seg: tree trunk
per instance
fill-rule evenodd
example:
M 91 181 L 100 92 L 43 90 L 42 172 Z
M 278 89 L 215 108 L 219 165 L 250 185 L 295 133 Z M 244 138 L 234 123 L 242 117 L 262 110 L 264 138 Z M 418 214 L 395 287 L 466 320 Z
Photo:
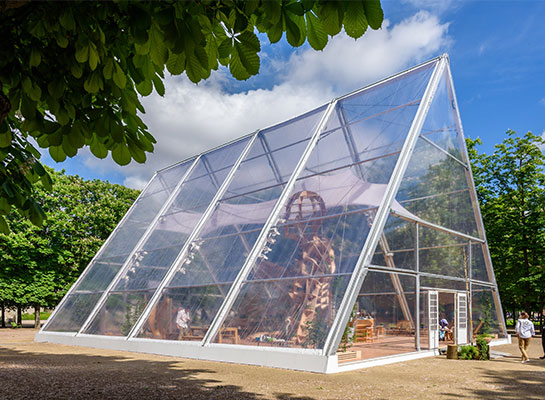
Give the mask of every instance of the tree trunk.
M 1 328 L 5 328 L 5 305 L 6 304 L 2 303 L 1 308 Z
M 17 307 L 17 325 L 20 327 L 22 327 L 22 308 L 19 304 Z
M 37 304 L 33 307 L 35 307 L 35 319 L 34 328 L 40 328 L 40 306 L 41 305 Z

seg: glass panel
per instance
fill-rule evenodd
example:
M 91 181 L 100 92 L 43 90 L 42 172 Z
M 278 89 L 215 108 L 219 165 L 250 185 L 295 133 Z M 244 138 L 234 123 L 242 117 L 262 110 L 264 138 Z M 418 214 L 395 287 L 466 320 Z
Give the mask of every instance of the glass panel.
M 90 263 L 83 273 L 84 275 L 72 292 L 74 294 L 92 291 L 101 292 L 106 289 L 125 261 L 128 255 L 134 248 L 169 196 L 174 187 L 185 174 L 194 160 L 190 160 L 158 173 L 154 177 L 140 196 L 121 224 L 116 229 L 98 257 Z M 86 297 L 86 309 L 77 309 L 77 318 L 68 317 L 76 312 L 70 309 L 72 303 L 64 304 L 48 323 L 45 331 L 52 330 L 52 326 L 69 326 L 60 322 L 56 323 L 56 319 L 71 319 L 70 328 L 78 331 L 81 327 L 76 324 L 84 322 L 94 307 L 96 301 L 100 298 L 100 295 Z M 163 178 L 168 175 L 168 180 Z M 65 312 L 68 316 L 62 316 Z
M 214 317 L 216 311 L 222 303 L 229 289 L 230 283 L 221 285 L 209 285 L 181 287 L 172 287 L 165 290 L 140 332 L 139 337 L 172 340 L 201 341 Z M 227 332 L 221 337 L 227 339 Z M 230 338 L 234 341 L 237 340 L 234 335 Z M 210 313 L 212 309 L 214 313 Z
M 420 317 L 420 346 L 421 350 L 425 350 L 429 349 L 429 327 L 428 292 L 426 291 L 420 291 L 420 311 L 419 309 Z
M 417 143 L 396 197 L 397 201 L 411 213 L 429 222 L 463 233 L 478 237 L 473 207 L 467 183 L 466 169 L 453 159 L 420 138 Z
M 228 291 L 231 283 L 237 276 L 278 198 L 282 192 L 284 184 L 297 164 L 312 135 L 315 131 L 325 108 L 323 107 L 301 117 L 260 132 L 250 151 L 237 170 L 225 194 L 201 230 L 200 235 L 192 244 L 190 251 L 162 295 L 164 299 L 170 296 L 184 295 L 186 288 L 197 286 L 203 287 L 213 285 L 224 288 L 218 292 L 224 297 L 223 291 Z M 205 291 L 192 294 L 191 304 L 201 304 L 205 314 L 213 318 L 221 304 L 217 299 L 218 293 L 211 294 Z M 161 333 L 165 337 L 184 340 L 191 335 L 183 334 L 176 337 Z M 154 334 L 144 329 L 138 336 L 147 337 Z M 184 307 L 191 315 L 196 312 L 190 307 Z M 155 312 L 159 312 L 159 303 Z
M 455 290 L 466 291 L 466 282 L 459 280 L 453 280 L 446 278 L 439 278 L 433 277 L 421 276 L 420 279 L 421 285 L 423 288 L 440 290 L 441 289 L 448 289 Z
M 371 264 L 376 265 L 402 269 L 415 270 L 415 254 L 414 250 L 415 242 L 415 224 L 390 215 L 388 218 L 384 228 L 384 235 L 382 235 L 373 258 Z
M 77 332 L 85 321 L 101 295 L 101 293 L 94 293 L 92 294 L 72 294 L 67 297 L 66 300 L 56 313 L 54 317 L 49 324 L 46 331 L 73 332 Z
M 455 112 L 447 83 L 449 81 L 447 69 L 445 70 L 439 83 L 438 87 L 422 128 L 421 135 L 451 154 L 461 161 L 465 161 L 462 153 L 463 139 L 457 128 L 455 121 Z
M 104 305 L 85 333 L 90 334 L 97 334 L 111 336 L 127 336 L 131 329 L 138 319 L 145 306 L 153 294 L 153 291 L 144 291 L 140 292 L 110 293 Z
M 189 236 L 247 144 L 250 139 L 246 138 L 201 156 L 194 168 L 179 189 L 171 203 L 161 216 L 152 230 L 149 236 L 134 255 L 121 276 L 114 288 L 116 292 L 124 291 L 149 290 L 157 288 L 180 252 Z M 106 326 L 110 332 L 118 332 L 106 323 L 94 322 L 92 326 L 86 333 L 107 334 L 100 330 Z M 107 303 L 95 318 L 110 319 Z M 134 314 L 131 320 L 136 321 L 138 315 Z M 146 305 L 149 299 L 145 298 L 141 301 Z M 133 313 L 143 310 L 135 307 Z
M 339 102 L 294 188 L 285 206 L 284 215 L 269 232 L 269 241 L 242 288 L 238 298 L 222 327 L 240 329 L 241 344 L 255 344 L 257 335 L 283 346 L 321 348 L 336 313 L 336 299 L 345 289 L 348 279 L 354 268 L 381 200 L 429 78 L 430 69 L 425 68 L 418 72 L 382 85 L 377 89 L 371 89 L 344 99 Z M 273 312 L 280 296 L 288 304 Z M 255 297 L 262 292 L 264 286 L 271 294 Z M 251 299 L 252 310 L 246 310 L 247 299 Z M 337 279 L 343 283 L 332 284 Z
M 119 269 L 125 260 L 125 257 L 113 257 L 109 259 L 102 259 L 102 261 L 96 262 L 88 272 L 85 277 L 78 286 L 74 293 L 77 293 L 89 291 L 101 292 L 105 290 L 117 273 Z
M 450 344 L 454 344 L 454 333 L 456 330 L 456 312 L 455 308 L 456 300 L 456 293 L 450 292 L 438 292 L 438 315 L 439 319 L 437 322 L 439 330 L 439 341 L 442 346 Z M 467 319 L 467 316 L 463 317 Z
M 493 276 L 489 276 L 485 261 L 484 255 L 485 247 L 486 245 L 478 243 L 473 243 L 471 247 L 472 267 L 472 278 L 478 280 L 486 282 L 493 282 Z
M 340 346 L 340 359 L 347 361 L 374 358 L 415 351 L 415 316 L 416 282 L 415 277 L 393 273 L 388 273 L 369 271 L 366 276 L 358 296 L 353 312 L 353 316 L 349 322 L 345 341 L 349 350 L 353 353 L 351 358 L 344 358 L 343 353 L 343 340 Z
M 479 285 L 472 285 L 472 319 L 473 331 L 475 335 L 485 334 L 496 335 L 500 338 L 505 337 L 505 333 L 498 317 L 502 311 L 498 308 L 500 303 L 496 292 L 492 290 L 492 288 Z
M 238 344 L 278 347 L 322 348 L 343 296 L 350 277 L 349 275 L 326 276 L 317 275 L 311 278 L 305 276 L 297 278 L 286 277 L 277 279 L 256 280 L 244 284 L 242 289 L 221 331 L 235 331 L 239 339 Z M 215 339 L 215 343 L 225 343 L 224 335 L 218 335 Z
M 469 277 L 469 261 L 467 257 L 468 249 L 468 241 L 459 237 L 440 231 L 422 226 L 419 227 L 420 237 L 419 242 L 420 248 L 419 257 L 420 271 L 439 275 L 452 276 L 462 278 Z

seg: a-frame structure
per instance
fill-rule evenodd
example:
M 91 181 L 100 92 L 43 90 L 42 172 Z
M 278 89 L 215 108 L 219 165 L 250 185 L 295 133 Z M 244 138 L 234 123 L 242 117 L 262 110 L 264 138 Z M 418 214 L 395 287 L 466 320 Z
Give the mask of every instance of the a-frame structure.
M 442 56 L 349 94 L 294 119 L 257 132 L 157 172 L 143 192 L 40 331 L 35 340 L 330 373 L 435 354 L 444 342 L 468 343 L 478 333 L 491 333 L 499 344 L 508 338 L 475 190 L 447 56 Z

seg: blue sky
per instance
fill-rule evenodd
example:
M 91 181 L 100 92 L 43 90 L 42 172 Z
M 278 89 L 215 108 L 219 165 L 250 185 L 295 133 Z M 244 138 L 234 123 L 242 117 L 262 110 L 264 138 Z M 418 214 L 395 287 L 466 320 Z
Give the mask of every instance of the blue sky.
M 449 53 L 452 73 L 466 137 L 483 139 L 482 151 L 492 153 L 494 145 L 502 141 L 508 128 L 523 134 L 529 130 L 537 134 L 545 134 L 545 1 L 510 1 L 382 0 L 385 19 L 382 30 L 369 32 L 356 41 L 342 33 L 331 40 L 323 52 L 315 52 L 306 45 L 294 50 L 285 41 L 272 45 L 262 35 L 261 70 L 259 75 L 244 82 L 234 81 L 225 70 L 214 72 L 209 80 L 194 86 L 185 76 L 167 77 L 166 95 L 162 98 L 154 94 L 142 100 L 147 112 L 143 118 L 158 141 L 155 151 L 144 165 L 132 163 L 124 167 L 117 166 L 111 159 L 97 160 L 86 150 L 79 152 L 77 156 L 62 163 L 56 163 L 46 154 L 41 160 L 54 168 L 89 179 L 98 178 L 140 189 L 156 170 L 257 129 L 275 124 L 327 102 L 333 97 L 348 92 L 446 52 Z

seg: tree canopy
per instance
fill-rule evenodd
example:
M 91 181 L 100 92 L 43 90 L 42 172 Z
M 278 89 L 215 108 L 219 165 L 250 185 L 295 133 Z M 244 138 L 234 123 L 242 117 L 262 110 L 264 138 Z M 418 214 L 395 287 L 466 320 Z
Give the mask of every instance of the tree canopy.
M 520 138 L 516 132 L 509 130 L 503 143 L 496 145 L 493 155 L 479 154 L 476 146 L 481 143 L 480 139 L 467 141 L 470 156 L 491 255 L 503 304 L 506 309 L 513 310 L 542 311 L 545 301 L 545 223 L 545 156 L 541 150 L 545 144 L 544 139 L 529 132 Z
M 163 82 L 165 70 L 174 75 L 185 73 L 190 80 L 196 83 L 210 76 L 211 71 L 226 66 L 234 78 L 244 80 L 259 72 L 261 46 L 256 32 L 265 33 L 271 43 L 278 42 L 284 34 L 289 44 L 297 47 L 307 42 L 315 50 L 324 49 L 330 36 L 338 34 L 343 28 L 353 39 L 362 36 L 368 28 L 379 29 L 384 18 L 379 0 L 339 1 L 307 0 L 224 0 L 172 1 L 57 2 L 0 1 L 0 149 L 0 230 L 7 231 L 4 217 L 13 206 L 35 224 L 41 224 L 45 214 L 33 195 L 33 184 L 40 179 L 45 187 L 51 186 L 51 179 L 38 160 L 40 155 L 29 139 L 33 138 L 40 147 L 48 150 L 52 158 L 59 162 L 76 155 L 81 148 L 88 147 L 97 158 L 112 157 L 117 164 L 125 165 L 133 160 L 142 164 L 154 148 L 155 140 L 140 117 L 145 111 L 138 96 L 147 96 L 154 90 L 160 95 L 166 93 Z
M 12 231 L 8 234 L 0 234 L 0 303 L 12 306 L 22 306 L 31 305 L 52 306 L 56 304 L 80 274 L 121 219 L 138 195 L 138 191 L 114 184 L 97 180 L 88 181 L 76 176 L 69 176 L 48 168 L 48 172 L 55 184 L 53 192 L 45 190 L 41 184 L 36 185 L 36 200 L 47 213 L 47 217 L 40 228 L 12 212 L 6 219 Z

